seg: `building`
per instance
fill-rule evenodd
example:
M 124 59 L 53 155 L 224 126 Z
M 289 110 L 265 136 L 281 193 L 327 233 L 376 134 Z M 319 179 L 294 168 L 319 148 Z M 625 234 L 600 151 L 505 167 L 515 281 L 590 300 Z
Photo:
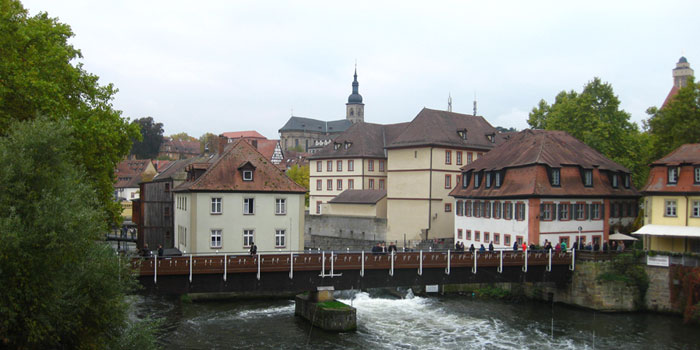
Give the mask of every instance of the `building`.
M 673 85 L 662 106 L 662 108 L 667 105 L 671 101 L 673 97 L 677 95 L 680 89 L 681 88 L 686 86 L 689 78 L 693 76 L 694 72 L 686 58 L 682 56 L 677 63 L 675 68 L 672 71 L 673 81 Z
M 379 218 L 386 218 L 386 190 L 373 189 L 359 190 L 348 189 L 343 192 L 326 203 L 322 205 L 323 212 L 328 215 L 337 215 L 358 217 Z
M 482 117 L 424 108 L 387 147 L 387 239 L 401 241 L 405 238 L 411 241 L 431 239 L 452 239 L 454 230 L 453 201 L 449 194 L 453 187 L 459 182 L 461 166 L 469 164 L 501 143 L 504 137 Z
M 355 68 L 354 79 L 352 86 L 352 93 L 348 98 L 346 105 L 346 118 L 341 120 L 325 121 L 315 119 L 292 116 L 280 130 L 280 142 L 283 152 L 295 148 L 304 152 L 315 153 L 331 142 L 336 136 L 342 133 L 355 123 L 364 122 L 364 105 L 362 96 L 359 93 L 359 84 L 357 80 L 357 73 Z
M 201 154 L 200 149 L 200 141 L 194 141 L 174 140 L 169 137 L 164 137 L 163 141 L 159 149 L 158 157 L 173 160 L 185 159 L 197 156 Z
M 122 216 L 129 221 L 132 217 L 132 205 L 131 201 L 139 198 L 139 183 L 143 181 L 150 181 L 156 174 L 156 170 L 151 160 L 145 160 L 127 159 L 120 162 L 115 170 L 116 181 L 114 185 L 114 192 L 115 200 L 121 203 L 122 207 Z
M 634 233 L 644 235 L 644 249 L 663 251 L 680 252 L 700 252 L 700 143 L 697 144 L 685 144 L 664 157 L 652 163 L 649 176 L 646 184 L 642 190 L 644 197 L 644 226 Z
M 350 127 L 347 131 L 336 137 L 332 143 L 326 146 L 320 151 L 309 157 L 310 165 L 309 183 L 310 187 L 310 214 L 317 215 L 324 213 L 321 208 L 323 204 L 328 202 L 346 190 L 386 190 L 387 174 L 387 156 L 385 148 L 392 141 L 404 130 L 408 123 L 403 123 L 386 125 L 358 122 Z
M 455 239 L 464 243 L 467 248 L 473 243 L 477 249 L 483 243 L 486 247 L 491 240 L 497 248 L 511 248 L 514 242 L 543 245 L 545 240 L 552 242 L 566 242 L 569 247 L 577 238 L 584 242 L 602 245 L 613 229 L 630 225 L 637 215 L 639 193 L 632 184 L 629 170 L 605 157 L 590 147 L 563 131 L 525 130 L 511 136 L 503 143 L 475 162 L 461 168 L 461 182 L 449 193 L 454 199 Z
M 251 131 L 226 132 L 219 135 L 219 139 L 224 138 L 227 143 L 231 143 L 239 139 L 243 139 L 252 145 L 268 159 L 282 170 L 286 169 L 285 168 L 283 163 L 284 159 L 284 155 L 279 140 L 269 140 L 258 132 L 253 130 Z
M 219 142 L 219 156 L 211 162 L 189 164 L 185 169 L 187 173 L 186 180 L 174 189 L 175 195 L 175 247 L 184 253 L 246 252 L 254 241 L 260 251 L 293 251 L 303 249 L 304 205 L 305 188 L 295 183 L 266 158 L 250 142 L 240 139 L 231 143 Z

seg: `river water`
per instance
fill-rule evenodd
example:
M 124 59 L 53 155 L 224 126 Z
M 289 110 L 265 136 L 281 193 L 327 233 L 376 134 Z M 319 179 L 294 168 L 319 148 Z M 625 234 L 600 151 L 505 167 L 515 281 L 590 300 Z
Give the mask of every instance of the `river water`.
M 351 333 L 328 333 L 312 327 L 306 322 L 294 316 L 294 302 L 287 300 L 255 300 L 182 303 L 177 299 L 150 296 L 139 298 L 135 304 L 139 317 L 147 316 L 160 318 L 165 322 L 160 341 L 166 349 L 536 349 L 700 349 L 700 329 L 696 326 L 685 326 L 679 317 L 654 314 L 633 313 L 627 314 L 607 314 L 541 302 L 511 302 L 477 299 L 467 296 L 427 297 L 414 297 L 409 291 L 404 299 L 376 292 L 371 295 L 364 292 L 345 292 L 339 295 L 340 300 L 357 308 L 358 331 Z

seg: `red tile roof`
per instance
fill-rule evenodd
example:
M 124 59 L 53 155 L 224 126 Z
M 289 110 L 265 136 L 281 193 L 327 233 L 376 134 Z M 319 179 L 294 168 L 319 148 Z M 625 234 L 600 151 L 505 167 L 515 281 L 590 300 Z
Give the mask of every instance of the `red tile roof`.
M 678 93 L 679 92 L 679 88 L 674 85 L 669 92 L 661 107 L 662 108 L 663 108 L 669 104 L 672 100 Z
M 271 160 L 278 142 L 280 140 L 270 140 L 264 139 L 266 140 L 257 140 L 257 148 L 259 152 L 263 154 L 266 158 L 266 159 Z M 249 142 L 252 141 L 249 138 Z
M 691 193 L 695 194 L 700 193 L 700 184 L 695 184 L 694 174 L 695 168 L 700 165 L 700 143 L 694 144 L 686 144 L 681 146 L 664 157 L 652 163 L 650 173 L 647 182 L 642 191 L 646 195 L 653 195 L 663 193 Z M 676 184 L 668 184 L 668 167 L 679 167 L 679 172 Z
M 685 144 L 681 146 L 664 157 L 651 163 L 653 165 L 674 165 L 687 164 L 700 165 L 700 143 L 696 143 L 694 144 Z
M 385 147 L 398 137 L 410 123 L 401 123 L 384 125 L 369 123 L 359 122 L 354 124 L 343 133 L 339 135 L 330 143 L 308 159 L 347 158 L 360 157 L 377 158 L 386 158 Z
M 305 193 L 306 189 L 289 178 L 268 159 L 249 143 L 243 140 L 237 140 L 227 146 L 223 154 L 212 164 L 207 168 L 206 172 L 194 181 L 187 181 L 177 187 L 175 191 L 205 191 L 228 192 L 272 192 Z M 237 168 L 248 162 L 255 167 L 253 181 L 243 181 L 242 172 Z
M 159 149 L 159 153 L 177 153 L 185 155 L 196 155 L 200 154 L 200 141 L 189 141 L 175 140 L 170 139 L 164 140 Z
M 250 138 L 265 139 L 267 138 L 262 135 L 254 130 L 251 130 L 247 131 L 225 132 L 222 135 L 231 139 L 246 138 Z
M 114 185 L 115 188 L 133 188 L 138 187 L 138 184 L 142 179 L 140 175 L 151 163 L 151 159 L 139 160 L 131 160 L 127 159 L 120 162 L 115 170 L 116 181 Z

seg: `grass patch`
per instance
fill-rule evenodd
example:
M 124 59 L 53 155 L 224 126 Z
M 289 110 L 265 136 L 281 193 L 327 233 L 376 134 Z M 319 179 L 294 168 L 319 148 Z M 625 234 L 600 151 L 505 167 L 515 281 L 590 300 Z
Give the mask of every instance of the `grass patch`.
M 350 306 L 336 300 L 331 300 L 333 301 L 328 301 L 319 303 L 318 302 L 317 307 L 327 309 L 339 309 L 350 308 Z

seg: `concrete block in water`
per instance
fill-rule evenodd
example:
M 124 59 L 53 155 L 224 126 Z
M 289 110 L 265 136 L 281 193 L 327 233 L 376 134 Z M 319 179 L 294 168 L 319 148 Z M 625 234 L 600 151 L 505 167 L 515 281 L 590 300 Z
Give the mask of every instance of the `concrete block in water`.
M 295 299 L 295 315 L 299 316 L 309 321 L 314 326 L 324 330 L 342 332 L 355 331 L 357 327 L 356 316 L 356 310 L 355 308 L 335 300 L 329 300 L 321 302 L 317 302 L 318 298 L 313 293 L 297 295 Z

